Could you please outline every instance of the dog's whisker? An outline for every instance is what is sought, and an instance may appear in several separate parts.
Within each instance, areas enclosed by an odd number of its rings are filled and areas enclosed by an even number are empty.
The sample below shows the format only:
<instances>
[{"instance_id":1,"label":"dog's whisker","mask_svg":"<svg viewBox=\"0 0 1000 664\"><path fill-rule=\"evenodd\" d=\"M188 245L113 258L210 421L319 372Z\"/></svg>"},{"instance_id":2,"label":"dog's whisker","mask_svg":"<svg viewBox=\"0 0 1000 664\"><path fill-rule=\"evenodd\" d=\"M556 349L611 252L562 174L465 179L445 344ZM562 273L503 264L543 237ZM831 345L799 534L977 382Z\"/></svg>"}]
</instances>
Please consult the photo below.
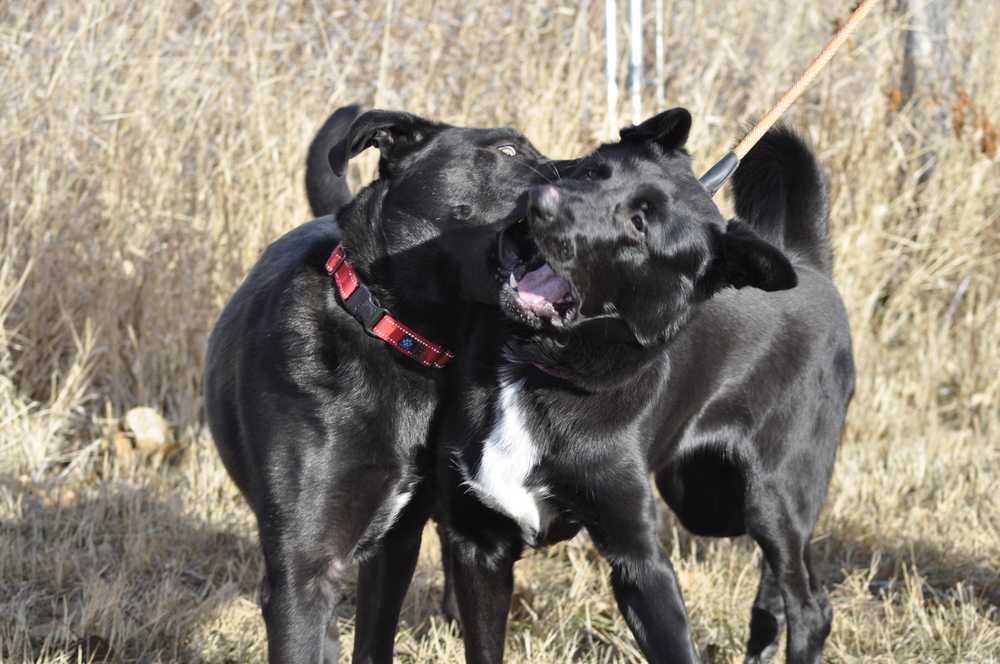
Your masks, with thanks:
<instances>
[{"instance_id":1,"label":"dog's whisker","mask_svg":"<svg viewBox=\"0 0 1000 664\"><path fill-rule=\"evenodd\" d=\"M544 179L546 184L554 184L555 181L551 179L545 174L531 164L527 162L519 162L524 166ZM556 174L558 180L558 170Z\"/></svg>"}]
</instances>

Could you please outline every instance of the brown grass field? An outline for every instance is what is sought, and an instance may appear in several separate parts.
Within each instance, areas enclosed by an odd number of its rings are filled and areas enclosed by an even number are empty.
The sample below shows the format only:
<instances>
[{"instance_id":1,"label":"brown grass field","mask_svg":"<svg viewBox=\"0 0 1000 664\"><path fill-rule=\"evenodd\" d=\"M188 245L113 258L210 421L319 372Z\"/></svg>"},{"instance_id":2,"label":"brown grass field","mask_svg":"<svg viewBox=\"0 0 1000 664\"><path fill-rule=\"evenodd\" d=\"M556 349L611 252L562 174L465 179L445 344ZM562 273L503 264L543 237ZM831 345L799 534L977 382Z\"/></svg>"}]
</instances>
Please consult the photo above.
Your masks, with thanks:
<instances>
[{"instance_id":1,"label":"brown grass field","mask_svg":"<svg viewBox=\"0 0 1000 664\"><path fill-rule=\"evenodd\" d=\"M261 568L253 519L219 464L200 413L201 362L207 333L225 300L267 243L309 217L301 182L310 137L333 108L348 102L405 109L459 124L518 126L552 157L579 155L604 138L603 2L552 4L515 0L502 6L480 1L352 2L188 0L169 2L12 0L0 3L0 656L2 662L260 662L267 650L255 592ZM837 281L851 314L859 381L815 549L834 604L836 621L824 655L828 662L1000 662L1000 182L995 128L1000 121L1000 2L957 2L948 40L955 64L954 126L936 130L927 101L898 104L903 22L885 1L786 119L810 138L831 178ZM787 0L666 0L667 104L687 106L696 118L690 146L699 170L717 159L801 71L853 3ZM636 662L642 659L611 597L606 568L585 537L528 555L520 564L507 646L509 662ZM695 640L707 663L742 661L759 554L747 541L711 541L687 536L665 512L662 530L686 595ZM429 532L396 642L400 662L461 662L462 641L437 612L442 583L436 539ZM173 442L152 452L134 448L120 422L128 408L153 406L168 419ZM375 162L369 154L351 170L355 185L372 176ZM339 618L349 653L353 611L348 601ZM652 3L647 3L647 72L651 72ZM937 167L922 181L925 149L937 153ZM647 86L645 108L653 112L653 87Z\"/></svg>"}]
</instances>

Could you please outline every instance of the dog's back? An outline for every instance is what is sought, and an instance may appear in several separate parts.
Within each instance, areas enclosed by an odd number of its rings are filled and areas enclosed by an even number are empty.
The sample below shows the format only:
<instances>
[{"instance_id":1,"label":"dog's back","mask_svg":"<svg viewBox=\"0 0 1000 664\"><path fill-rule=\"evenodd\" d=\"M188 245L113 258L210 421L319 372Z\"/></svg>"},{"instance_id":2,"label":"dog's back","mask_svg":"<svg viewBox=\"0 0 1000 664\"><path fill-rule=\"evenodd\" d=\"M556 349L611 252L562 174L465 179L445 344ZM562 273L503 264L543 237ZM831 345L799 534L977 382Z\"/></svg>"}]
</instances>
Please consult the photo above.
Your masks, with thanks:
<instances>
[{"instance_id":1,"label":"dog's back","mask_svg":"<svg viewBox=\"0 0 1000 664\"><path fill-rule=\"evenodd\" d=\"M825 179L812 152L802 139L789 128L779 127L768 132L743 160L733 179L733 188L737 215L752 226L763 238L784 250L794 258L802 261L829 277L832 270L832 253L828 230L829 201Z\"/></svg>"}]
</instances>

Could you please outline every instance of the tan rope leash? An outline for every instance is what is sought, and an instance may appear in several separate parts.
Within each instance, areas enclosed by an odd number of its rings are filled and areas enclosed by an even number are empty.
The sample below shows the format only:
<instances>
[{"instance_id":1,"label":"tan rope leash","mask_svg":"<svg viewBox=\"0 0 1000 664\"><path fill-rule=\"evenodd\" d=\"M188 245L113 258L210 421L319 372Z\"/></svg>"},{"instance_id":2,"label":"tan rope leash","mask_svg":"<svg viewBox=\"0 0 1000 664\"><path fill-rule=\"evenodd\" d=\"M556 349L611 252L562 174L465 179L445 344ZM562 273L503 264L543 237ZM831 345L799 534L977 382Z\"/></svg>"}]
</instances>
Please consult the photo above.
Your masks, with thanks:
<instances>
[{"instance_id":1,"label":"tan rope leash","mask_svg":"<svg viewBox=\"0 0 1000 664\"><path fill-rule=\"evenodd\" d=\"M878 0L862 0L845 23L816 57L805 71L771 109L746 135L733 150L728 153L699 179L712 196L719 190L738 167L740 162L752 148L799 97L834 56L837 51L856 29Z\"/></svg>"}]
</instances>

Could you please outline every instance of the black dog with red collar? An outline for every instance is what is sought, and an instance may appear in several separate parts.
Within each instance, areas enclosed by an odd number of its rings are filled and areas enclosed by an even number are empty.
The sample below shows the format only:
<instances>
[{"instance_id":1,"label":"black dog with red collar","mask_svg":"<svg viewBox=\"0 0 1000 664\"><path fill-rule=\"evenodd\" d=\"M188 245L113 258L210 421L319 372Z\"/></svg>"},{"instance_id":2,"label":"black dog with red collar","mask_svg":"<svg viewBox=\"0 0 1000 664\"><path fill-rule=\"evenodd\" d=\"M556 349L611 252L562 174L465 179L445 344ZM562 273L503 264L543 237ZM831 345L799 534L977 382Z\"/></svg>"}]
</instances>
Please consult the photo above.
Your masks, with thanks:
<instances>
[{"instance_id":1,"label":"black dog with red collar","mask_svg":"<svg viewBox=\"0 0 1000 664\"><path fill-rule=\"evenodd\" d=\"M334 112L310 146L306 186L315 215L337 213L297 228L270 245L224 309L211 335L206 356L205 399L207 419L224 465L256 514L265 570L261 596L270 662L337 662L336 607L343 583L359 565L354 648L355 662L390 662L400 607L419 553L421 533L432 509L433 477L428 442L448 373L444 371L463 332L461 324L471 304L496 304L495 269L487 256L499 229L524 216L525 191L553 176L553 169L520 133L509 129L456 128L402 113L347 108ZM343 177L348 160L369 146L380 151L379 177L351 198Z\"/></svg>"}]
</instances>

